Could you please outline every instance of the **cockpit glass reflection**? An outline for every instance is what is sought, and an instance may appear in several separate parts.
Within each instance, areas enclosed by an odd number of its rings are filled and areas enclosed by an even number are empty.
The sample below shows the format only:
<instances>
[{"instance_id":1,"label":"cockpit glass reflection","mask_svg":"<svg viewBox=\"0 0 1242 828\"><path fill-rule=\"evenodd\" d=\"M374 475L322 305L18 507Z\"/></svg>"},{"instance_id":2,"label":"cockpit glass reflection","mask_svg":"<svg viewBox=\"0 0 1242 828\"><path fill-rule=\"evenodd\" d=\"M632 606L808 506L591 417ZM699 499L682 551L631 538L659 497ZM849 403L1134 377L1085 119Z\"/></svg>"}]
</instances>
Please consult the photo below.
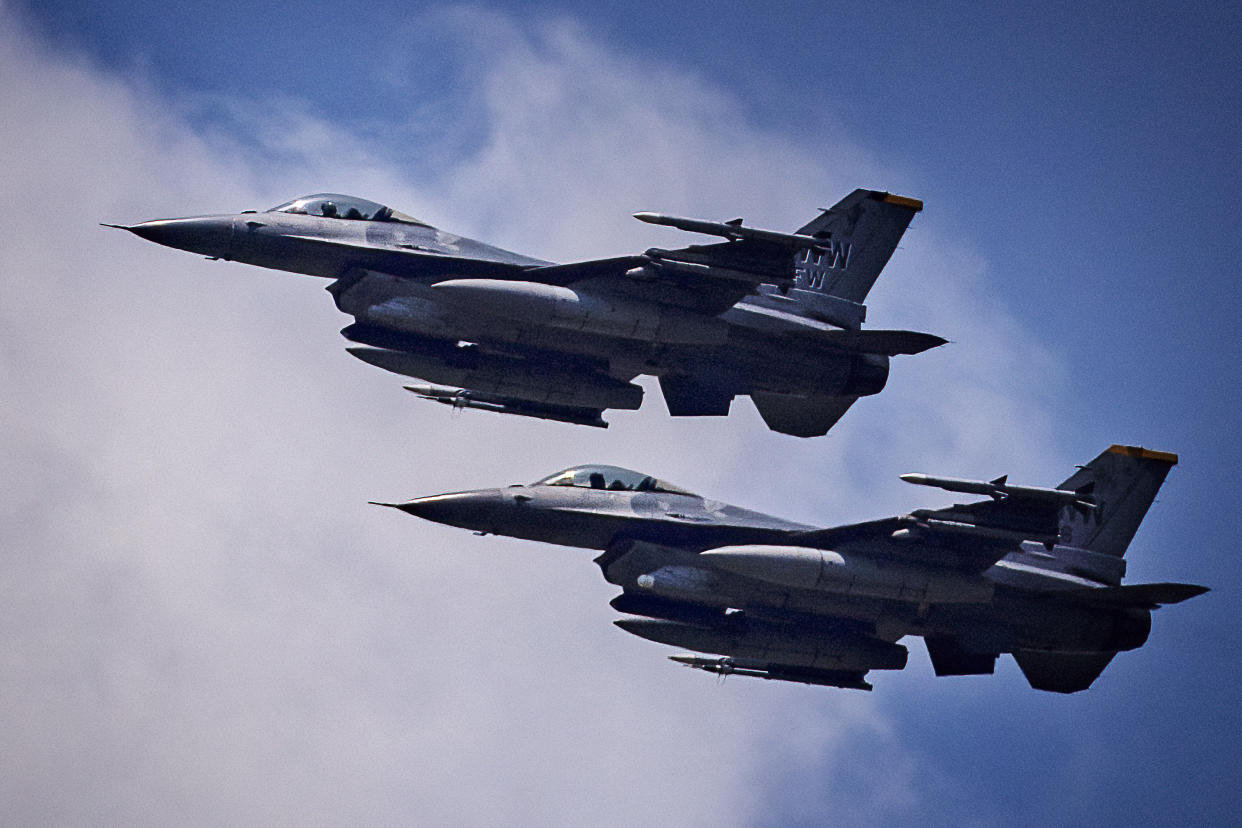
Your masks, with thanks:
<instances>
[{"instance_id":1,"label":"cockpit glass reflection","mask_svg":"<svg viewBox=\"0 0 1242 828\"><path fill-rule=\"evenodd\" d=\"M612 491L663 492L693 496L691 492L648 475L618 467L603 465L591 465L572 468L549 476L538 481L533 485L556 486L568 486Z\"/></svg>"},{"instance_id":2,"label":"cockpit glass reflection","mask_svg":"<svg viewBox=\"0 0 1242 828\"><path fill-rule=\"evenodd\" d=\"M299 198L272 208L266 212L280 212L350 220L383 221L427 225L417 219L386 206L372 201L342 194L323 193Z\"/></svg>"}]
</instances>

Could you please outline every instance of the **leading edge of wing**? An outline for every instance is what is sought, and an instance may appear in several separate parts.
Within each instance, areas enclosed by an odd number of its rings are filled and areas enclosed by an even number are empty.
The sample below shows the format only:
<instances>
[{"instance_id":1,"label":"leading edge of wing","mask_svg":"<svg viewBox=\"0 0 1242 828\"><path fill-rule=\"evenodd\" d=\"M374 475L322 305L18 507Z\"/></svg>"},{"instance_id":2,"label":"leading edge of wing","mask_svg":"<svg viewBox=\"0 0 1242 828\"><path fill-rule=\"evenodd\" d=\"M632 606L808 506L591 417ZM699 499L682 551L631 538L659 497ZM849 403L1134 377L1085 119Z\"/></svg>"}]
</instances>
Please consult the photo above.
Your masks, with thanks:
<instances>
[{"instance_id":1,"label":"leading edge of wing","mask_svg":"<svg viewBox=\"0 0 1242 828\"><path fill-rule=\"evenodd\" d=\"M531 276L549 283L565 284L585 278L612 275L642 280L674 279L688 277L728 284L748 291L761 284L793 284L792 258L789 258L789 273L778 272L769 262L767 268L757 268L742 255L755 247L738 241L718 245L690 247L676 250L651 249L642 254L531 267L526 270ZM783 258L777 258L780 265L785 263Z\"/></svg>"},{"instance_id":2,"label":"leading edge of wing","mask_svg":"<svg viewBox=\"0 0 1242 828\"><path fill-rule=\"evenodd\" d=\"M890 539L892 534L903 527L903 519L894 517L823 529L791 533L789 540L803 546L821 549L831 549L838 545Z\"/></svg>"},{"instance_id":3,"label":"leading edge of wing","mask_svg":"<svg viewBox=\"0 0 1242 828\"><path fill-rule=\"evenodd\" d=\"M611 275L622 277L629 271L647 264L649 260L644 256L630 255L625 256L583 261L579 262L529 267L525 271L533 280L549 284L565 285L584 279Z\"/></svg>"},{"instance_id":4,"label":"leading edge of wing","mask_svg":"<svg viewBox=\"0 0 1242 828\"><path fill-rule=\"evenodd\" d=\"M991 534L989 530L966 526L937 526L919 520L912 515L790 534L789 543L813 548L837 550L847 547L858 547L861 554L974 573L985 571L1006 555L1021 548L1019 538Z\"/></svg>"},{"instance_id":5,"label":"leading edge of wing","mask_svg":"<svg viewBox=\"0 0 1242 828\"><path fill-rule=\"evenodd\" d=\"M528 269L527 265L448 253L429 248L375 244L353 240L291 234L284 238L296 239L300 243L335 250L348 250L363 261L353 263L355 267L382 272L398 277L415 277L427 275L429 265L435 269L460 275L493 276L509 278Z\"/></svg>"},{"instance_id":6,"label":"leading edge of wing","mask_svg":"<svg viewBox=\"0 0 1242 828\"><path fill-rule=\"evenodd\" d=\"M635 300L678 306L706 315L714 316L730 308L766 280L759 277L733 278L729 271L714 267L661 262L645 255L617 257L565 264L529 267L522 272L523 277L538 283L579 287L602 294L615 294Z\"/></svg>"}]
</instances>

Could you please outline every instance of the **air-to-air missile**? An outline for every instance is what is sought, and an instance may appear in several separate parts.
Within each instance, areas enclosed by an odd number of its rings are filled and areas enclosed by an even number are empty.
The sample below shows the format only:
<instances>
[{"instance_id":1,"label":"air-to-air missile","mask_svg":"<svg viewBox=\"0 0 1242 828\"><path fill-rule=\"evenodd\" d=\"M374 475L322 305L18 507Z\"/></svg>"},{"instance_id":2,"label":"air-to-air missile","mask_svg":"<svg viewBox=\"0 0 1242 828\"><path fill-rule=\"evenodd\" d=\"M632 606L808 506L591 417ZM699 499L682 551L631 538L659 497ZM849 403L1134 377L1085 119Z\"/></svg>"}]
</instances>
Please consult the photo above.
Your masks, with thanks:
<instances>
[{"instance_id":1,"label":"air-to-air missile","mask_svg":"<svg viewBox=\"0 0 1242 828\"><path fill-rule=\"evenodd\" d=\"M792 250L825 250L829 244L835 244L830 238L796 233L789 233L744 226L741 218L726 222L720 222L671 216L650 212L638 212L632 216L645 223L666 226L690 232L723 237L733 241L744 240L762 241L786 247Z\"/></svg>"},{"instance_id":2,"label":"air-to-air missile","mask_svg":"<svg viewBox=\"0 0 1242 828\"><path fill-rule=\"evenodd\" d=\"M411 385L404 388L422 398L460 409L469 408L546 419L552 419L582 425L605 428L609 425L600 417L587 414L579 415L542 406L538 402L521 400L520 398L489 394L485 392L434 385Z\"/></svg>"}]
</instances>

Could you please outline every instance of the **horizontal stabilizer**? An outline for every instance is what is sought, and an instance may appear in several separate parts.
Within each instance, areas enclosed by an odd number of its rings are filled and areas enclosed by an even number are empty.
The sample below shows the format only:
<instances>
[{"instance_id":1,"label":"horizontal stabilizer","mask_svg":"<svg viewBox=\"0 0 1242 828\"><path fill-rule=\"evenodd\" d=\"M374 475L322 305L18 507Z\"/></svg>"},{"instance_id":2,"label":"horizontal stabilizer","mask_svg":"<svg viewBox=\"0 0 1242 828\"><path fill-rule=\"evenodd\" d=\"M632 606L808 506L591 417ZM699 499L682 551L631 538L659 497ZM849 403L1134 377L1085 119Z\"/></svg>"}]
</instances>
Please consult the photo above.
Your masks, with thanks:
<instances>
[{"instance_id":1,"label":"horizontal stabilizer","mask_svg":"<svg viewBox=\"0 0 1242 828\"><path fill-rule=\"evenodd\" d=\"M1082 596L1085 600L1112 603L1129 607L1155 609L1163 605L1179 603L1210 591L1208 587L1198 585L1177 583L1151 583L1116 586L1096 589L1090 589L1074 593L1073 597Z\"/></svg>"},{"instance_id":2,"label":"horizontal stabilizer","mask_svg":"<svg viewBox=\"0 0 1242 828\"><path fill-rule=\"evenodd\" d=\"M933 334L901 330L872 330L844 330L816 331L816 338L852 351L864 353L890 356L903 355L913 355L946 344L948 340Z\"/></svg>"}]
</instances>

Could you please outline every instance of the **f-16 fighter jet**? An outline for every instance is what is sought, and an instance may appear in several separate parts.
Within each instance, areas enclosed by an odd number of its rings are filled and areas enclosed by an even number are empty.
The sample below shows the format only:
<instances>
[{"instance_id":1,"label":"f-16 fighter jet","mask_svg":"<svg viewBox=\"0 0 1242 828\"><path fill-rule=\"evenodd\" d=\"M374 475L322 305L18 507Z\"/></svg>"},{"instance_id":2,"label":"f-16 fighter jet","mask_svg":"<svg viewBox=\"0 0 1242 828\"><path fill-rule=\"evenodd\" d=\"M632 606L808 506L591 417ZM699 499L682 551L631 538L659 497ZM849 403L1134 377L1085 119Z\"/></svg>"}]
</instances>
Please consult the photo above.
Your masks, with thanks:
<instances>
[{"instance_id":1,"label":"f-16 fighter jet","mask_svg":"<svg viewBox=\"0 0 1242 828\"><path fill-rule=\"evenodd\" d=\"M640 374L657 375L670 415L726 415L736 395L750 395L767 424L779 432L805 437L824 435L856 399L883 390L893 355L918 353L946 341L927 333L863 329L866 296L922 202L860 188L792 234L750 227L737 220L720 223L638 212L639 220L725 238L724 242L569 264L544 262L441 231L389 207L350 196L325 194L303 197L263 212L150 221L120 228L157 243L213 257L326 278L338 308L356 319L341 334L356 344L349 352L365 362L422 381L407 388L418 396L444 404L603 427L605 409L638 409L644 390L632 381Z\"/></svg>"},{"instance_id":2,"label":"f-16 fighter jet","mask_svg":"<svg viewBox=\"0 0 1242 828\"><path fill-rule=\"evenodd\" d=\"M615 624L642 638L695 651L670 658L706 672L869 690L868 671L902 669L908 660L904 636L923 636L937 676L992 674L998 655L1011 652L1033 688L1067 694L1087 689L1118 652L1143 646L1151 630L1151 610L1202 594L1207 587L1174 583L1123 585L1126 549L1177 456L1136 447L1114 445L1055 488L1012 485L1004 477L988 482L904 474L906 482L987 497L982 501L823 530L709 500L656 478L610 466L573 467L529 485L424 497L391 506L428 520L490 533L604 551L595 559L609 582L623 588L611 606L628 616Z\"/></svg>"}]
</instances>

